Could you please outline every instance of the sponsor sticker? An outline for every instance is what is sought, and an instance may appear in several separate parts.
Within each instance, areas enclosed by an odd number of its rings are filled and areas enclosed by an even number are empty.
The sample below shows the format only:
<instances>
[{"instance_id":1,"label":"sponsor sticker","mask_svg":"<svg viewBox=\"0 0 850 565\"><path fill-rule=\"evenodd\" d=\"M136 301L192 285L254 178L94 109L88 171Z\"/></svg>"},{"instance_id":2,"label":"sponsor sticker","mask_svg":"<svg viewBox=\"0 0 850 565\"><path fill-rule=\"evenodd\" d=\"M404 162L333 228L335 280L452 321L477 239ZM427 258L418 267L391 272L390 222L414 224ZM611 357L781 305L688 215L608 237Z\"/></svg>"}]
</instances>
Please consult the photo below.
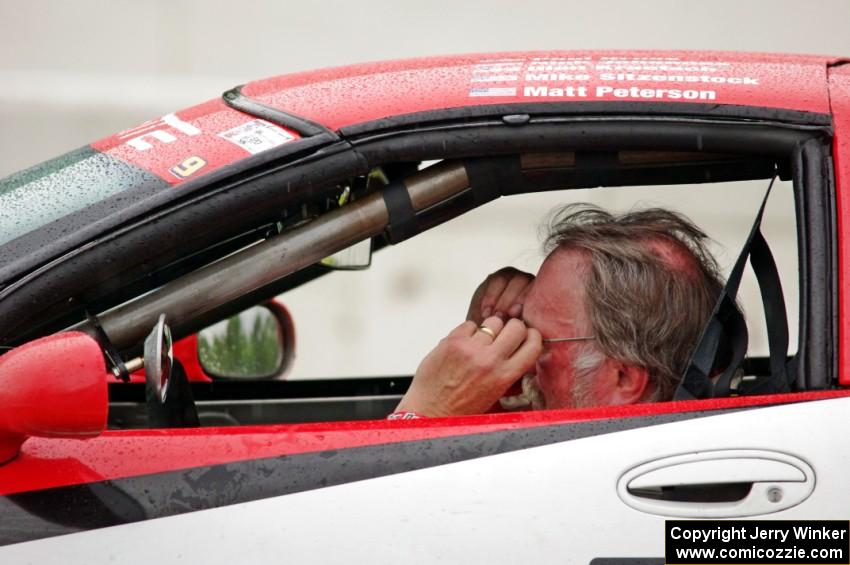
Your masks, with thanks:
<instances>
[{"instance_id":1,"label":"sponsor sticker","mask_svg":"<svg viewBox=\"0 0 850 565\"><path fill-rule=\"evenodd\" d=\"M226 131L218 134L222 138L241 147L253 155L292 141L295 137L282 128L264 120L256 119Z\"/></svg>"},{"instance_id":2,"label":"sponsor sticker","mask_svg":"<svg viewBox=\"0 0 850 565\"><path fill-rule=\"evenodd\" d=\"M616 99L638 99L715 101L718 96L716 87L742 87L751 88L761 86L760 77L735 74L728 62L704 61L700 62L681 60L675 57L601 57L597 59L586 57L536 57L526 60L482 60L472 66L468 97L487 97L552 98L569 99L578 98L607 100ZM488 87L488 83L503 83Z\"/></svg>"},{"instance_id":3,"label":"sponsor sticker","mask_svg":"<svg viewBox=\"0 0 850 565\"><path fill-rule=\"evenodd\" d=\"M122 132L117 135L118 139L126 140L125 144L137 151L144 152L152 149L155 143L162 143L167 144L177 141L178 135L195 136L202 134L201 130L194 125L179 118L174 113L170 113L157 120L149 121L134 128Z\"/></svg>"}]
</instances>

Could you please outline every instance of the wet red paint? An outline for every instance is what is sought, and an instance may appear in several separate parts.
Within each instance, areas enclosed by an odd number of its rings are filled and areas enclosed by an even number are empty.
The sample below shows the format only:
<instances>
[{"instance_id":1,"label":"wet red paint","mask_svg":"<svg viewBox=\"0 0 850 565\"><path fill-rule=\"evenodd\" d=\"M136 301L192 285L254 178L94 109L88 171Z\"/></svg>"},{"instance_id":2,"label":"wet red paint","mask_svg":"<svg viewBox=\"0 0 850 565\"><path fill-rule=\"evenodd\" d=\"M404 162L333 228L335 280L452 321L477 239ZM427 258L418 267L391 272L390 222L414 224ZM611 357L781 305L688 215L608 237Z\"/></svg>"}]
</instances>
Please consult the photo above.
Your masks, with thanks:
<instances>
[{"instance_id":1,"label":"wet red paint","mask_svg":"<svg viewBox=\"0 0 850 565\"><path fill-rule=\"evenodd\" d=\"M249 151L237 144L223 138L220 134L256 120L256 118L230 108L219 98L173 113L179 121L178 127L167 123L160 118L93 143L93 148L149 171L173 185L194 179L251 156ZM201 158L206 163L196 169L188 168L192 173L183 178L171 171L188 160ZM300 136L295 132L281 128L297 140Z\"/></svg>"},{"instance_id":2,"label":"wet red paint","mask_svg":"<svg viewBox=\"0 0 850 565\"><path fill-rule=\"evenodd\" d=\"M249 83L242 92L266 104L321 123L334 129L379 119L430 110L492 104L601 101L610 102L690 102L788 109L824 113L829 109L826 82L827 57L705 52L627 51L549 51L525 53L495 53L381 62L292 74ZM674 89L713 92L713 98L693 99L643 96L664 89ZM564 89L563 95L533 96L527 88L539 94L541 86ZM618 96L615 90L637 88L627 96ZM500 89L515 89L515 94L496 95ZM563 61L561 65L543 63L543 59L551 61ZM585 96L580 96L579 87L585 87Z\"/></svg>"},{"instance_id":3,"label":"wet red paint","mask_svg":"<svg viewBox=\"0 0 850 565\"><path fill-rule=\"evenodd\" d=\"M110 431L90 440L30 438L16 459L0 467L0 494L4 494L120 478L251 459L452 436L614 418L625 418L661 414L776 404L850 396L847 390L751 397L605 407L575 410L493 414L453 418L398 421L366 421L311 424L158 430Z\"/></svg>"},{"instance_id":4,"label":"wet red paint","mask_svg":"<svg viewBox=\"0 0 850 565\"><path fill-rule=\"evenodd\" d=\"M0 465L15 455L29 436L86 438L98 435L106 428L108 404L107 389L107 375L102 352L96 340L80 332L63 332L32 341L0 357Z\"/></svg>"},{"instance_id":5,"label":"wet red paint","mask_svg":"<svg viewBox=\"0 0 850 565\"><path fill-rule=\"evenodd\" d=\"M333 130L370 121L425 111L511 103L616 102L656 102L737 105L827 113L829 109L826 70L829 57L707 52L617 51L551 51L543 52L477 54L370 63L290 74L247 83L242 94L275 108L319 123ZM256 119L226 106L220 98L175 113L177 118L198 131L190 134L157 120L93 143L92 147L140 167L176 185L251 156L247 150L219 136L223 132ZM195 156L207 163L189 176L182 179L170 171ZM712 93L709 98L669 98L670 90ZM150 148L140 149L129 142L141 135ZM548 96L528 95L526 87L538 93L546 86ZM542 58L561 63L565 70L543 63ZM610 65L611 71L597 70L600 65ZM580 64L587 70L568 70ZM662 90L669 93L661 97L654 96ZM286 130L291 135L298 139L296 132Z\"/></svg>"}]
</instances>

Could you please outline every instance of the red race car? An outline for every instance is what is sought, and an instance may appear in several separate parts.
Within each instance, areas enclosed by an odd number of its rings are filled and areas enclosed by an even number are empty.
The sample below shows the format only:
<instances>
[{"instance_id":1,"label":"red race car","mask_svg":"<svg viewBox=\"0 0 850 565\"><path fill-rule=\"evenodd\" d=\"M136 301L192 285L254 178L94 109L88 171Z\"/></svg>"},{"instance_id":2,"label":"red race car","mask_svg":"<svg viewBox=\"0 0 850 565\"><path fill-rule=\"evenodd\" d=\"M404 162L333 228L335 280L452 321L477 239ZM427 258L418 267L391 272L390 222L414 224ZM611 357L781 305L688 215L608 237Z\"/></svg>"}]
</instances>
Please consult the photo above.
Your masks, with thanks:
<instances>
[{"instance_id":1,"label":"red race car","mask_svg":"<svg viewBox=\"0 0 850 565\"><path fill-rule=\"evenodd\" d=\"M44 562L60 554L64 563L278 562L282 557L317 563L427 561L570 563L663 563L665 518L847 519L850 497L843 478L850 450L838 435L850 406L850 341L843 327L850 317L844 192L850 190L850 62L838 58L705 52L536 52L457 56L368 64L281 76L239 86L208 102L163 116L0 181L0 563ZM721 394L697 371L686 372L677 401L566 410L519 411L446 418L386 420L411 382L410 374L366 376L341 365L332 379L282 378L299 368L298 348L333 358L339 333L310 336L287 297L338 278L339 291L321 291L325 300L390 299L339 277L341 270L366 267L375 258L419 257L421 246L440 245L453 258L435 273L469 270L488 249L512 244L514 225L538 199L584 200L600 186L610 202L629 202L640 186L672 207L685 202L697 223L749 234L770 179L776 186L764 219L768 245L792 257L775 268L752 262L762 299L747 307L753 339L737 335L734 382ZM505 202L496 240L462 221ZM739 275L732 271L724 295L734 303ZM464 225L449 239L428 239L455 225ZM754 251L745 236L738 269ZM382 342L366 355L392 354ZM721 306L709 323L726 324ZM392 331L407 334L408 317Z\"/></svg>"}]
</instances>

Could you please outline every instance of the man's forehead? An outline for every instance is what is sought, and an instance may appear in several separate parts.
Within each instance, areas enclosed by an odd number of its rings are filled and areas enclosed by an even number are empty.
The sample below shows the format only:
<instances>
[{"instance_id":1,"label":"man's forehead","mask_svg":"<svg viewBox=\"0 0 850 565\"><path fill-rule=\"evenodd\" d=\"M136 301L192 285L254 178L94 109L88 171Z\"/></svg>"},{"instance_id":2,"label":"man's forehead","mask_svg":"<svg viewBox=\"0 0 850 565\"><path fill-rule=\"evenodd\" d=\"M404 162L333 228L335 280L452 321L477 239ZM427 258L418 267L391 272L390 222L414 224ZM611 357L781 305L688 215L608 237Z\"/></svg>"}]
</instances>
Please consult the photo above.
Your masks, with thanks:
<instances>
[{"instance_id":1,"label":"man's forehead","mask_svg":"<svg viewBox=\"0 0 850 565\"><path fill-rule=\"evenodd\" d=\"M527 325L543 330L544 321L560 325L568 324L573 325L585 315L585 291L584 274L588 265L587 254L575 249L557 249L548 256L541 267L528 295L523 312L523 319Z\"/></svg>"},{"instance_id":2,"label":"man's forehead","mask_svg":"<svg viewBox=\"0 0 850 565\"><path fill-rule=\"evenodd\" d=\"M573 273L583 276L590 266L590 252L584 249L563 246L555 249L545 259L538 273L538 278L543 275L547 275L551 274L562 275L568 273Z\"/></svg>"}]
</instances>

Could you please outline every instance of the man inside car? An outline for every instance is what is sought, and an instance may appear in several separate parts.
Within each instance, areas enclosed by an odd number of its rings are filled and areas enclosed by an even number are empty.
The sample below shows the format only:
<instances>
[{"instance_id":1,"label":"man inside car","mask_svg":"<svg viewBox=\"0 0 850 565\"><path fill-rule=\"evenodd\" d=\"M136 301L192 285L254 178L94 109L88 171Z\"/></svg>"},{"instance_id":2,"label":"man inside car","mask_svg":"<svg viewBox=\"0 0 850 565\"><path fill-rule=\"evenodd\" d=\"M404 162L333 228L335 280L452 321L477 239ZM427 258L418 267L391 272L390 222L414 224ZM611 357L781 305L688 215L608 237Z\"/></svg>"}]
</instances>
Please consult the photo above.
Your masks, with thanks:
<instances>
[{"instance_id":1,"label":"man inside car","mask_svg":"<svg viewBox=\"0 0 850 565\"><path fill-rule=\"evenodd\" d=\"M484 413L497 403L515 383L522 381L523 396L533 409L572 408L670 400L704 326L724 285L716 262L706 247L707 236L683 215L659 208L614 215L590 205L571 205L561 210L552 220L545 246L548 254L536 277L509 267L490 275L474 293L466 320L450 332L420 363L411 385L391 418L436 417Z\"/></svg>"}]
</instances>

